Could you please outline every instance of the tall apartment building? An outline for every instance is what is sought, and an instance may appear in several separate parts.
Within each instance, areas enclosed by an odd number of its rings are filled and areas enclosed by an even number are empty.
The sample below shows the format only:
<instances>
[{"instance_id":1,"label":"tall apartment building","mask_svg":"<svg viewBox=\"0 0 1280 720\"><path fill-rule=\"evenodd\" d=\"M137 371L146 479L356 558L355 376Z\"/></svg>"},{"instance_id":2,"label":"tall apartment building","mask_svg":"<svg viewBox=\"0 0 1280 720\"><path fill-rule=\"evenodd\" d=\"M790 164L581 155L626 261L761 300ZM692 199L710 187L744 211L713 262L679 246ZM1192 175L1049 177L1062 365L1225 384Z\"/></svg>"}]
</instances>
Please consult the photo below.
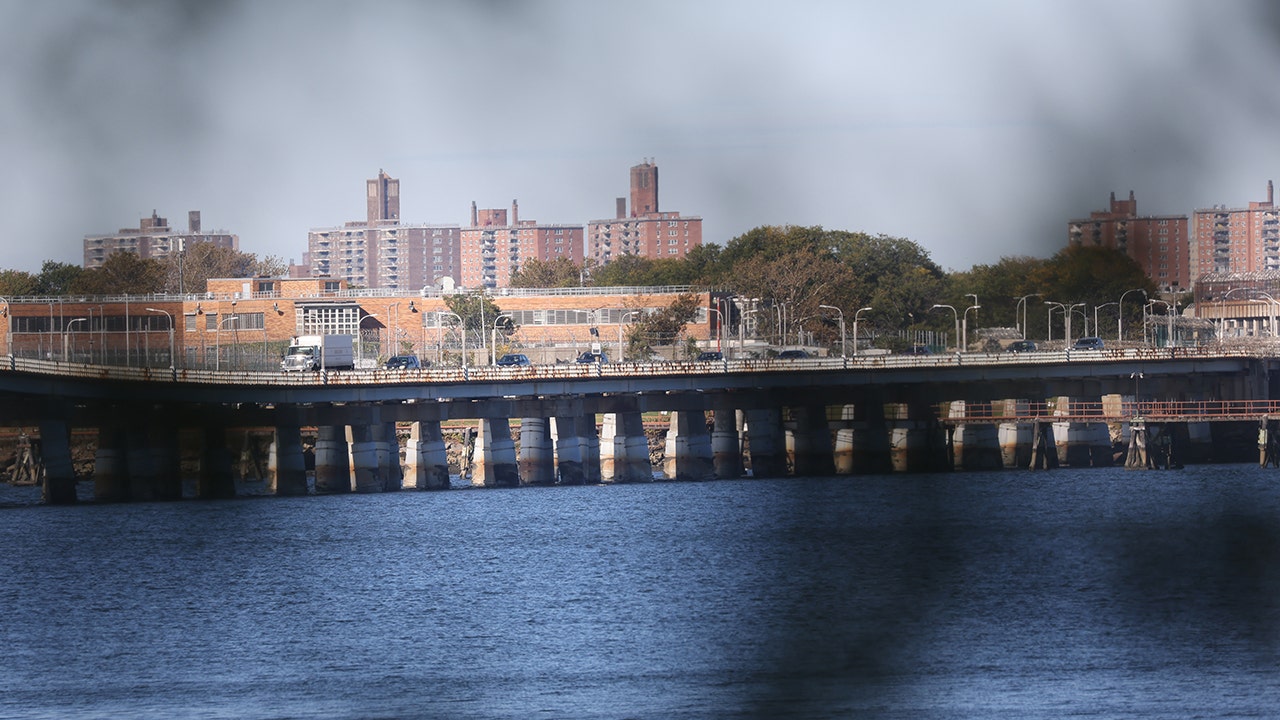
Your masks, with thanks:
<instances>
[{"instance_id":1,"label":"tall apartment building","mask_svg":"<svg viewBox=\"0 0 1280 720\"><path fill-rule=\"evenodd\" d=\"M1267 270L1280 270L1280 213L1274 205L1273 183L1268 180L1266 201L1250 202L1246 208L1229 208L1222 206L1195 210L1193 216L1194 235L1196 248L1193 256L1195 275L1233 273L1245 273Z\"/></svg>"},{"instance_id":2,"label":"tall apartment building","mask_svg":"<svg viewBox=\"0 0 1280 720\"><path fill-rule=\"evenodd\" d=\"M535 258L546 262L563 256L576 264L583 262L583 229L581 225L545 224L519 219L517 202L513 200L509 216L505 209L477 209L476 202L472 202L470 226L461 230L461 262L460 285L470 288L492 288L509 286L512 276L523 263Z\"/></svg>"},{"instance_id":3,"label":"tall apartment building","mask_svg":"<svg viewBox=\"0 0 1280 720\"><path fill-rule=\"evenodd\" d=\"M110 254L121 251L133 252L141 258L162 259L194 243L210 243L238 251L239 237L224 231L204 232L201 227L200 211L195 210L188 212L188 228L186 232L176 231L170 227L166 218L161 217L153 210L152 217L142 218L138 228L122 228L117 233L108 235L86 235L83 241L83 268L90 269L101 267Z\"/></svg>"},{"instance_id":4,"label":"tall apartment building","mask_svg":"<svg viewBox=\"0 0 1280 720\"><path fill-rule=\"evenodd\" d=\"M681 217L680 212L662 212L659 206L658 171L657 165L650 160L630 168L630 213L627 208L627 198L617 198L615 218L595 220L588 222L585 255L603 265L622 255L635 255L652 259L684 257L691 249L702 244L702 219L698 217Z\"/></svg>"},{"instance_id":5,"label":"tall apartment building","mask_svg":"<svg viewBox=\"0 0 1280 720\"><path fill-rule=\"evenodd\" d=\"M367 218L363 221L350 221L339 227L311 229L308 233L308 247L303 264L308 267L310 276L340 278L353 286L394 290L406 289L415 290L439 284L442 278L457 278L461 272L460 226L445 224L402 224L400 218L400 182L380 170L378 177L367 181Z\"/></svg>"},{"instance_id":6,"label":"tall apartment building","mask_svg":"<svg viewBox=\"0 0 1280 720\"><path fill-rule=\"evenodd\" d=\"M1122 251L1135 260L1143 270L1162 290L1173 292L1189 290L1197 273L1194 266L1187 216L1183 215L1155 216L1138 216L1135 196L1131 190L1128 200L1118 200L1112 192L1109 210L1092 212L1087 219L1068 220L1069 242L1074 245L1089 245L1102 246Z\"/></svg>"}]
</instances>

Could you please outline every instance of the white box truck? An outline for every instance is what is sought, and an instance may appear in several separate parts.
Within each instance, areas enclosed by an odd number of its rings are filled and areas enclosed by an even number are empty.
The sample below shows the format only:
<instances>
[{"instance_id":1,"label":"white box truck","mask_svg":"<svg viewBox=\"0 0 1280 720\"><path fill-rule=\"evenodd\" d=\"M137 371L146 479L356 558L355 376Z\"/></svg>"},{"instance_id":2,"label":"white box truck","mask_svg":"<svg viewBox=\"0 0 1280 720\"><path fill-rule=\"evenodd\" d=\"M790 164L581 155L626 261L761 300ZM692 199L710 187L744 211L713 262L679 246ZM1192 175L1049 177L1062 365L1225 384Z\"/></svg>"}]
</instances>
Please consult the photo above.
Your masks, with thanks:
<instances>
[{"instance_id":1,"label":"white box truck","mask_svg":"<svg viewBox=\"0 0 1280 720\"><path fill-rule=\"evenodd\" d=\"M330 370L350 370L354 368L353 339L351 335L333 334L329 335L307 335L294 337L281 362L281 369L285 371L317 371L321 369Z\"/></svg>"}]
</instances>

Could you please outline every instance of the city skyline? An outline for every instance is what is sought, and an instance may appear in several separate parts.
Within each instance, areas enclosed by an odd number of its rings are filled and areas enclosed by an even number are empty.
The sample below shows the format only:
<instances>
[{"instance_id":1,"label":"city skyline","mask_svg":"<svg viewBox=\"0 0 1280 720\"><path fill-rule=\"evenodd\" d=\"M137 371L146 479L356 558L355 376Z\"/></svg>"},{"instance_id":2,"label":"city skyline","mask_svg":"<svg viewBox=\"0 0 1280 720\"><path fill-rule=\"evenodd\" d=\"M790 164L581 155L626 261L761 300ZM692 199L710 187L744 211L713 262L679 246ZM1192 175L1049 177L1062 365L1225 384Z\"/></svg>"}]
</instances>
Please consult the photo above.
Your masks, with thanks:
<instances>
[{"instance_id":1,"label":"city skyline","mask_svg":"<svg viewBox=\"0 0 1280 720\"><path fill-rule=\"evenodd\" d=\"M984 0L959 6L922 0L888 8L805 1L781 8L762 3L651 3L642 9L565 0L534 4L387 4L375 14L355 3L128 3L73 1L0 6L0 89L11 101L0 115L7 162L0 170L0 208L8 233L6 266L35 272L43 260L78 262L83 236L120 227L157 209L171 216L194 209L240 237L242 250L298 261L307 231L363 216L360 182L378 167L392 168L405 182L404 223L460 223L471 202L502 208L515 199L541 222L564 223L611 217L614 199L626 191L621 169L651 157L663 167L666 205L704 218L704 243L717 245L760 225L808 225L908 238L950 270L1016 255L1047 257L1063 247L1062 222L1089 213L1111 192L1137 189L1152 216L1247 201L1280 165L1280 142L1269 124L1280 104L1264 73L1280 59L1276 14L1261 2L1021 2Z\"/></svg>"}]
</instances>

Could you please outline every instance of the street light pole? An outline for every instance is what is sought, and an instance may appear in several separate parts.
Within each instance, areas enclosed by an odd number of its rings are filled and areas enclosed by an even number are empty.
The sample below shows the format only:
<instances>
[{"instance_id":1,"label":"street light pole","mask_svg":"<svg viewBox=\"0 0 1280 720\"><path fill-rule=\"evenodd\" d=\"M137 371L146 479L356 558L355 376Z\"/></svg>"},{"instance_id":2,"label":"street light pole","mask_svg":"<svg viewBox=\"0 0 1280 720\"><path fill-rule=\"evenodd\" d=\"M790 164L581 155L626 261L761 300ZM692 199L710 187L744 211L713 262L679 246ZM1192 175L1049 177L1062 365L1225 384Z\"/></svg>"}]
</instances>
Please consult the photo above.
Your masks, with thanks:
<instances>
[{"instance_id":1,"label":"street light pole","mask_svg":"<svg viewBox=\"0 0 1280 720\"><path fill-rule=\"evenodd\" d=\"M975 321L977 316L976 310L980 309L981 305L975 304L965 309L962 326L963 340L964 347L967 352L968 347L967 338L967 315L970 310L975 310ZM976 295L971 296L976 299Z\"/></svg>"},{"instance_id":2,"label":"street light pole","mask_svg":"<svg viewBox=\"0 0 1280 720\"><path fill-rule=\"evenodd\" d=\"M858 340L859 336L858 329L858 325L860 313L870 311L874 308L867 306L859 309L855 311L853 327L854 343L853 353L855 357L858 355Z\"/></svg>"},{"instance_id":3,"label":"street light pole","mask_svg":"<svg viewBox=\"0 0 1280 720\"><path fill-rule=\"evenodd\" d=\"M76 322L85 322L88 318L74 318L67 323L63 330L63 362L69 362L70 360L68 352L68 334Z\"/></svg>"},{"instance_id":4,"label":"street light pole","mask_svg":"<svg viewBox=\"0 0 1280 720\"><path fill-rule=\"evenodd\" d=\"M174 323L173 316L167 311L161 309L151 308L146 308L147 312L162 313L167 316L169 324L168 333L170 356L170 362L169 366L171 370L175 368Z\"/></svg>"},{"instance_id":5,"label":"street light pole","mask_svg":"<svg viewBox=\"0 0 1280 720\"><path fill-rule=\"evenodd\" d=\"M943 304L935 304L930 309L930 311L941 308L946 308L951 310L955 319L955 331L956 335L957 351L961 351L959 344L961 341L961 332L959 316L954 306Z\"/></svg>"},{"instance_id":6,"label":"street light pole","mask_svg":"<svg viewBox=\"0 0 1280 720\"><path fill-rule=\"evenodd\" d=\"M839 327L841 339L841 357L847 356L847 349L845 331L845 322L842 309L838 307L829 305L819 305L819 308L824 309L834 310L838 313ZM854 354L857 355L857 316L855 312L854 327L855 345Z\"/></svg>"},{"instance_id":7,"label":"street light pole","mask_svg":"<svg viewBox=\"0 0 1280 720\"><path fill-rule=\"evenodd\" d=\"M1032 297L1043 297L1038 293L1033 293L1018 298L1018 303L1015 308L1015 319L1017 316L1018 308L1021 307L1021 339L1025 340L1027 331L1027 300Z\"/></svg>"},{"instance_id":8,"label":"street light pole","mask_svg":"<svg viewBox=\"0 0 1280 720\"><path fill-rule=\"evenodd\" d=\"M495 317L493 326L491 344L492 357L491 358L491 365L496 365L496 333L498 324L501 318L505 317L513 321L514 319L512 315L504 313Z\"/></svg>"},{"instance_id":9,"label":"street light pole","mask_svg":"<svg viewBox=\"0 0 1280 720\"><path fill-rule=\"evenodd\" d=\"M1094 307L1094 332L1101 338L1101 334L1098 316L1098 310L1113 305L1119 305L1119 302L1109 302ZM1117 344L1119 344L1119 338L1117 338Z\"/></svg>"},{"instance_id":10,"label":"street light pole","mask_svg":"<svg viewBox=\"0 0 1280 720\"><path fill-rule=\"evenodd\" d=\"M1145 289L1133 289L1123 292L1118 305L1117 338L1117 344L1123 343L1123 302L1125 297L1132 292L1141 292L1144 298L1148 297ZM1145 332L1145 322L1144 324L1144 334Z\"/></svg>"}]
</instances>

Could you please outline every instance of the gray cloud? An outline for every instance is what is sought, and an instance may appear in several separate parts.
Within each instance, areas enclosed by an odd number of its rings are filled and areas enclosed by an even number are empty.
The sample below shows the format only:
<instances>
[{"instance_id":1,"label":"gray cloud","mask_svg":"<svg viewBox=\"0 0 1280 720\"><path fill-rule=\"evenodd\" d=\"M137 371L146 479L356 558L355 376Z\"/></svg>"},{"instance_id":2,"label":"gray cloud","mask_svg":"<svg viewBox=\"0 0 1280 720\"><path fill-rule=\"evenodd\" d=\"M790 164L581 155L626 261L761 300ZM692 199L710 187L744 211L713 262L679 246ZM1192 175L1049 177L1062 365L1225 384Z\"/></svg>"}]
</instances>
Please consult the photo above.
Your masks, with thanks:
<instances>
[{"instance_id":1,"label":"gray cloud","mask_svg":"<svg viewBox=\"0 0 1280 720\"><path fill-rule=\"evenodd\" d=\"M627 167L648 156L660 163L663 207L704 217L707 240L721 242L760 224L792 223L893 234L921 242L943 266L960 268L1014 254L1049 255L1065 243L1065 221L1105 206L1108 193L1136 191L1142 213L1184 213L1215 202L1239 205L1261 198L1279 150L1270 122L1280 102L1267 74L1277 59L1276 13L1263 2L1049 2L899 3L890 8L831 2L598 3L570 0L524 3L72 1L0 5L0 90L8 100L0 110L0 210L5 218L6 267L35 270L45 258L78 263L82 235L133 225L154 208L180 226L187 210L202 209L206 225L239 233L245 251L299 258L309 229L363 217L363 181L382 168L403 181L402 213L407 221L464 223L470 202L500 208L519 198L522 216L550 222L580 222L613 214L613 198L626 194Z\"/></svg>"}]
</instances>

